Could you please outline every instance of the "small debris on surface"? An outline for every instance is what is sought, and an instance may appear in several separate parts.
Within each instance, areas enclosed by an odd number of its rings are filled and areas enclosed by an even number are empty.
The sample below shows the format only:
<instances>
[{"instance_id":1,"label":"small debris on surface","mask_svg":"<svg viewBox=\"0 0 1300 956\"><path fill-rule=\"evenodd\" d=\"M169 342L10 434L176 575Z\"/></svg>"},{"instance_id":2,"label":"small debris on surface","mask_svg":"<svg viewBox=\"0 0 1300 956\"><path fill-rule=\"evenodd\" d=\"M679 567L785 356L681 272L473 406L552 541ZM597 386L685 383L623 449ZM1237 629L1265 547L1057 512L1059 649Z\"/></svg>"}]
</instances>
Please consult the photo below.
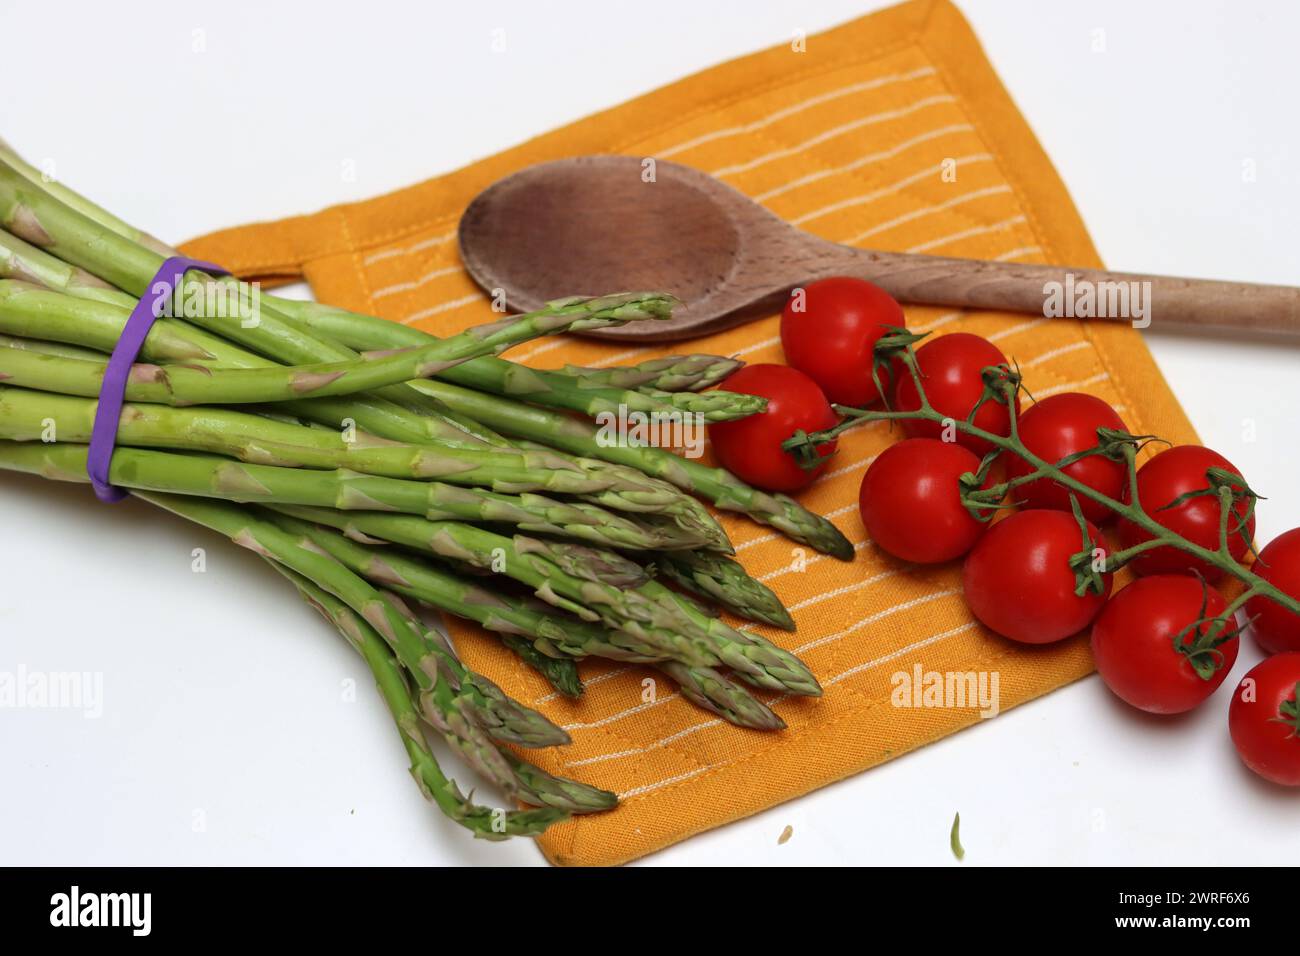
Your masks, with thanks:
<instances>
[{"instance_id":1,"label":"small debris on surface","mask_svg":"<svg viewBox=\"0 0 1300 956\"><path fill-rule=\"evenodd\" d=\"M778 845L783 845L790 839L793 833L793 828L788 824L781 833L778 839Z\"/></svg>"},{"instance_id":2,"label":"small debris on surface","mask_svg":"<svg viewBox=\"0 0 1300 956\"><path fill-rule=\"evenodd\" d=\"M960 861L964 859L965 852L960 840L960 812L955 814L950 833L950 845L955 858Z\"/></svg>"}]
</instances>

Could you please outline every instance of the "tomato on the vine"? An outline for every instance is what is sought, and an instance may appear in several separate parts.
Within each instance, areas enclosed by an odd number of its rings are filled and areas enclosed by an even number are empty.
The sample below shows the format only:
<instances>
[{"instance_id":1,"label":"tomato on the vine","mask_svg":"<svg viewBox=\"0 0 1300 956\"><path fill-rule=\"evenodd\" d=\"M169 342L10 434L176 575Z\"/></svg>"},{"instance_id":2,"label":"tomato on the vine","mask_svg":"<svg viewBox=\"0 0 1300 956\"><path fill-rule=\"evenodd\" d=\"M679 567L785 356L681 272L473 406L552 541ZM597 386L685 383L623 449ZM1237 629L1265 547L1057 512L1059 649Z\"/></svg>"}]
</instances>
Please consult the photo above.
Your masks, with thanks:
<instances>
[{"instance_id":1,"label":"tomato on the vine","mask_svg":"<svg viewBox=\"0 0 1300 956\"><path fill-rule=\"evenodd\" d=\"M1266 597L1261 595L1249 599L1245 605L1247 618L1252 619L1252 628L1259 645L1269 653L1300 652L1300 617ZM1300 529L1292 529L1275 538L1260 552L1252 570L1265 581L1293 598L1300 599Z\"/></svg>"},{"instance_id":2,"label":"tomato on the vine","mask_svg":"<svg viewBox=\"0 0 1300 956\"><path fill-rule=\"evenodd\" d=\"M1236 689L1229 710L1229 729L1234 746L1245 765L1264 778L1284 786L1300 786L1300 706L1296 703L1300 692L1300 653L1288 652L1267 658L1246 674Z\"/></svg>"},{"instance_id":3,"label":"tomato on the vine","mask_svg":"<svg viewBox=\"0 0 1300 956\"><path fill-rule=\"evenodd\" d=\"M826 466L824 462L811 469L803 469L793 454L782 449L782 443L800 430L813 432L835 426L837 418L819 387L811 378L796 369L774 364L757 364L744 367L727 378L723 386L730 391L766 397L769 401L764 412L733 421L713 423L709 428L709 435L718 458L725 468L750 484L771 491L793 491L810 485ZM819 453L830 456L837 444L832 440L817 447Z\"/></svg>"},{"instance_id":4,"label":"tomato on the vine","mask_svg":"<svg viewBox=\"0 0 1300 956\"><path fill-rule=\"evenodd\" d=\"M1159 575L1138 579L1112 597L1093 624L1091 642L1097 669L1106 685L1119 697L1138 709L1159 715L1187 712L1202 703L1222 684L1236 660L1240 643L1235 620L1217 626L1213 621L1222 618L1228 604L1217 590L1192 575Z\"/></svg>"},{"instance_id":5,"label":"tomato on the vine","mask_svg":"<svg viewBox=\"0 0 1300 956\"><path fill-rule=\"evenodd\" d=\"M1088 533L1094 552L1089 563L1101 587L1100 593L1089 587L1081 596L1076 593L1076 572L1070 565L1071 558L1084 550L1083 534L1074 516L1057 510L1022 510L993 525L979 540L966 559L963 570L964 595L970 609L983 624L999 634L1024 643L1041 644L1057 641L1082 631L1099 613L1112 589L1112 574L1103 570L1106 547L1095 527L1088 523Z\"/></svg>"},{"instance_id":6,"label":"tomato on the vine","mask_svg":"<svg viewBox=\"0 0 1300 956\"><path fill-rule=\"evenodd\" d=\"M961 502L959 480L963 474L977 472L981 461L966 448L929 438L913 438L898 442L881 453L869 467L861 483L859 499L861 515L869 537L879 548L900 559L920 563L939 563L955 559L970 550L986 526L970 514Z\"/></svg>"},{"instance_id":7,"label":"tomato on the vine","mask_svg":"<svg viewBox=\"0 0 1300 956\"><path fill-rule=\"evenodd\" d=\"M1103 427L1119 431L1127 430L1119 415L1103 400L1084 393L1059 393L1037 402L1020 417L1017 430L1022 443L1032 453L1053 465L1069 456L1097 446L1099 442L1098 429ZM1063 469L1066 475L1116 500L1120 499L1127 475L1126 464L1098 454L1074 462ZM1012 490L1011 498L1029 508L1071 511L1071 488L1047 478L1040 478ZM1101 524L1112 515L1108 509L1082 494L1076 493L1083 515L1090 521ZM1007 478L1023 478L1033 470L1027 462L1014 454L1007 454Z\"/></svg>"},{"instance_id":8,"label":"tomato on the vine","mask_svg":"<svg viewBox=\"0 0 1300 956\"><path fill-rule=\"evenodd\" d=\"M1220 454L1202 446L1184 445L1167 449L1146 462L1137 472L1138 499L1145 513L1161 526L1212 552L1219 548L1221 508L1218 498L1211 494L1191 497L1174 506L1175 500L1186 494L1209 489L1211 484L1206 472L1213 467L1240 477L1241 472ZM1219 579L1223 572L1208 562L1168 545L1162 545L1136 555L1130 566L1139 575L1196 571L1210 581ZM1255 520L1247 500L1241 499L1234 504L1228 519L1229 554L1239 562L1248 550L1247 539L1253 539ZM1126 549L1153 540L1151 533L1127 519L1121 519L1118 526L1121 543ZM1129 490L1126 485L1123 499L1125 504L1131 503Z\"/></svg>"},{"instance_id":9,"label":"tomato on the vine","mask_svg":"<svg viewBox=\"0 0 1300 956\"><path fill-rule=\"evenodd\" d=\"M970 333L956 332L933 339L916 350L915 356L925 394L932 408L946 417L965 422L985 394L984 368L1007 365L1006 356L988 339ZM1007 406L990 397L981 404L972 423L985 431L1002 436L1010 433L1010 414ZM922 407L915 380L907 369L901 369L895 376L891 407L900 411L914 411ZM903 430L911 437L943 438L943 424L926 420L903 420ZM958 432L952 437L955 442L982 456L993 447L987 440ZM1019 396L1014 400L1019 410Z\"/></svg>"},{"instance_id":10,"label":"tomato on the vine","mask_svg":"<svg viewBox=\"0 0 1300 956\"><path fill-rule=\"evenodd\" d=\"M794 290L782 313L780 335L785 356L789 365L806 373L820 386L829 400L836 403L860 407L876 401L880 396L873 379L874 349L880 338L889 332L890 327L904 327L905 319L901 306L885 291L865 280L849 277L830 277ZM888 376L882 374L882 383L887 383Z\"/></svg>"}]
</instances>

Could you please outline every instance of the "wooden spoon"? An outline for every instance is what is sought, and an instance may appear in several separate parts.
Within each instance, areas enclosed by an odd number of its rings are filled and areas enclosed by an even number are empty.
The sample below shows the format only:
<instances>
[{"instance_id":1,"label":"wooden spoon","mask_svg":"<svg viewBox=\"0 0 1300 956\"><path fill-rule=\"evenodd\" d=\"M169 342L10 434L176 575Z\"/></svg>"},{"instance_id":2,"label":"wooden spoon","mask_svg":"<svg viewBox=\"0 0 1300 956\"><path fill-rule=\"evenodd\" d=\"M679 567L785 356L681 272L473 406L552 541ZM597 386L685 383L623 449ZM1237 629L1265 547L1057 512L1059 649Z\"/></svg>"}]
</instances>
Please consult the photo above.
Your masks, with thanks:
<instances>
[{"instance_id":1,"label":"wooden spoon","mask_svg":"<svg viewBox=\"0 0 1300 956\"><path fill-rule=\"evenodd\" d=\"M793 287L833 275L853 275L876 283L901 302L1046 315L1047 283L1059 283L1062 304L1070 291L1101 283L1136 283L1148 316L1162 328L1209 328L1300 335L1300 288L1163 277L1056 266L981 261L859 249L827 241L791 226L739 192L704 173L679 164L627 156L583 156L533 165L499 181L474 198L459 225L460 252L468 272L488 291L501 290L509 307L526 312L562 295L628 290L666 290L684 301L672 320L639 322L587 334L631 341L671 341L710 333L771 312ZM1132 307L1118 319L1134 321Z\"/></svg>"}]
</instances>

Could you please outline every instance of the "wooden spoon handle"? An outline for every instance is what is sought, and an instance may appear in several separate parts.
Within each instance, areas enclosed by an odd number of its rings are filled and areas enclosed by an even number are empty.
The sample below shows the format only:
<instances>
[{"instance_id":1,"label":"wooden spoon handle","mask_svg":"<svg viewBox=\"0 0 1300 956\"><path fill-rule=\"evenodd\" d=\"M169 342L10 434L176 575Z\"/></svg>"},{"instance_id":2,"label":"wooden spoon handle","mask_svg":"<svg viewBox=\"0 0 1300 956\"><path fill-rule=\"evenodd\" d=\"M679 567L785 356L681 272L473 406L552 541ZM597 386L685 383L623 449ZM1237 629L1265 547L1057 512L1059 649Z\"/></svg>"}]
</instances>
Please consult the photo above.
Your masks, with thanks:
<instances>
[{"instance_id":1,"label":"wooden spoon handle","mask_svg":"<svg viewBox=\"0 0 1300 956\"><path fill-rule=\"evenodd\" d=\"M836 274L853 274L879 285L901 302L1082 318L1100 318L1130 321L1139 327L1241 330L1300 338L1300 288L1284 286L1180 278L1045 265L986 261L853 249L841 246L823 250L813 271L804 281Z\"/></svg>"}]
</instances>

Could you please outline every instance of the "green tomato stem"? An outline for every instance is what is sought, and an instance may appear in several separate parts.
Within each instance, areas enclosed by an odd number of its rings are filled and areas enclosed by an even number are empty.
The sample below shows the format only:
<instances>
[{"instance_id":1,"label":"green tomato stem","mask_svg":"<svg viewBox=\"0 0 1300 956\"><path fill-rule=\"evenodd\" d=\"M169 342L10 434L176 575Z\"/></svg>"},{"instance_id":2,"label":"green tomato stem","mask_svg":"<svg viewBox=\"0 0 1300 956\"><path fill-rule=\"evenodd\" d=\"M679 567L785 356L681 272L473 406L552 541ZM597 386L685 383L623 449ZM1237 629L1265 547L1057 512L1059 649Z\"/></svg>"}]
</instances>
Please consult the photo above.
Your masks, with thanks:
<instances>
[{"instance_id":1,"label":"green tomato stem","mask_svg":"<svg viewBox=\"0 0 1300 956\"><path fill-rule=\"evenodd\" d=\"M835 410L845 418L832 428L806 436L805 443L814 448L857 426L878 421L928 421L942 424L948 421L961 433L982 440L1003 451L1015 455L1030 465L1035 477L1047 477L1075 493L1098 503L1112 513L1129 521L1152 536L1152 541L1116 554L1107 560L1108 565L1118 558L1128 559L1141 551L1165 545L1187 553L1243 583L1251 596L1263 596L1300 616L1300 601L1274 586L1233 558L1227 548L1227 514L1234 509L1222 505L1220 547L1211 551L1166 528L1146 513L1139 503L1136 481L1136 450L1130 447L1125 450L1132 504L1126 504L1092 488L1029 450L1020 439L1014 401L1018 385L1008 384L1004 390L1010 412L1010 433L1006 436L993 433L967 422L951 419L934 410L928 402L918 373L912 369L921 399L921 408L911 411L866 409L835 405Z\"/></svg>"}]
</instances>

